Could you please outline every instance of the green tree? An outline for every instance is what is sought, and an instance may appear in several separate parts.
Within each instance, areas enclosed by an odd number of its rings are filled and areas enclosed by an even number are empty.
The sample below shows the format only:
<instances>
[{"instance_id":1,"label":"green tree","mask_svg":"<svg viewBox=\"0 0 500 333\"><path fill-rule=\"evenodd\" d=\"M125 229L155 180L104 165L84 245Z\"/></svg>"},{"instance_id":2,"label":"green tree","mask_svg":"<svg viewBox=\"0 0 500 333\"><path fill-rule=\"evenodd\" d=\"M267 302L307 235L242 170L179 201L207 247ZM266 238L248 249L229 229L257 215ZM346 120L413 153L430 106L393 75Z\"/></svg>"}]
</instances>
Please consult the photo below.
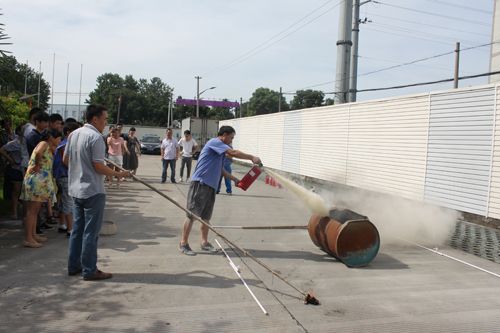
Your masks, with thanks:
<instances>
[{"instance_id":1,"label":"green tree","mask_svg":"<svg viewBox=\"0 0 500 333\"><path fill-rule=\"evenodd\" d=\"M297 90L296 94L291 102L291 109L295 110L316 107L324 105L324 93L320 91L308 89L309 90Z\"/></svg>"},{"instance_id":2,"label":"green tree","mask_svg":"<svg viewBox=\"0 0 500 333\"><path fill-rule=\"evenodd\" d=\"M208 111L206 116L210 119L214 119L221 120L230 119L234 118L234 111L231 111L231 109L226 107L210 107ZM228 101L227 99L223 99L223 101Z\"/></svg>"},{"instance_id":3,"label":"green tree","mask_svg":"<svg viewBox=\"0 0 500 333\"><path fill-rule=\"evenodd\" d=\"M280 95L279 92L262 87L255 90L251 97L249 101L249 112L245 115L248 116L266 114L278 112ZM285 98L281 95L281 110L284 111L288 110L289 108Z\"/></svg>"},{"instance_id":4,"label":"green tree","mask_svg":"<svg viewBox=\"0 0 500 333\"><path fill-rule=\"evenodd\" d=\"M334 105L334 99L332 98L328 98L325 100L325 104L326 106L330 105Z\"/></svg>"},{"instance_id":5,"label":"green tree","mask_svg":"<svg viewBox=\"0 0 500 333\"><path fill-rule=\"evenodd\" d=\"M43 110L47 108L50 94L50 85L43 78L43 74L40 80L40 96L37 96L38 92L39 74L33 69L25 64L21 64L12 56L2 56L0 59L0 96L13 96L14 94L23 95L25 90L25 80L27 76L26 95L31 97L24 96L23 99L31 102L34 106L38 104L38 98L40 98L40 106Z\"/></svg>"},{"instance_id":6,"label":"green tree","mask_svg":"<svg viewBox=\"0 0 500 333\"><path fill-rule=\"evenodd\" d=\"M244 102L240 105L241 111L241 116L243 117L247 117L252 115L249 108L250 104L249 102ZM236 110L236 112L235 117L238 118L240 117L240 110Z\"/></svg>"},{"instance_id":7,"label":"green tree","mask_svg":"<svg viewBox=\"0 0 500 333\"><path fill-rule=\"evenodd\" d=\"M141 115L144 125L155 125L166 126L168 123L168 107L173 94L173 88L170 87L159 78L154 76L149 82L144 79L139 80L139 91L146 101L147 108L142 110L143 113ZM174 115L175 117L175 110Z\"/></svg>"},{"instance_id":8,"label":"green tree","mask_svg":"<svg viewBox=\"0 0 500 333\"><path fill-rule=\"evenodd\" d=\"M97 78L97 87L93 91L89 93L89 99L85 101L90 104L100 104L104 105L108 108L108 112L109 122L113 123L117 121L116 117L118 108L120 94L122 93L122 89L124 85L124 80L117 74L110 73L106 73L101 75Z\"/></svg>"},{"instance_id":9,"label":"green tree","mask_svg":"<svg viewBox=\"0 0 500 333\"><path fill-rule=\"evenodd\" d=\"M129 124L136 124L162 126L167 125L168 107L172 95L173 89L166 84L159 78L155 77L150 80L142 79L136 80L132 75L126 75L123 79L120 75L111 73L105 73L97 78L97 87L89 95L88 103L101 104L108 106L109 122L121 122ZM120 119L117 121L117 116L118 106L120 106Z\"/></svg>"},{"instance_id":10,"label":"green tree","mask_svg":"<svg viewBox=\"0 0 500 333\"><path fill-rule=\"evenodd\" d=\"M26 103L19 101L20 94L19 93L9 96L0 96L0 119L8 119L12 121L13 128L26 122L28 115L29 111L29 107Z\"/></svg>"},{"instance_id":11,"label":"green tree","mask_svg":"<svg viewBox=\"0 0 500 333\"><path fill-rule=\"evenodd\" d=\"M192 106L182 105L175 104L173 110L174 108L174 112L173 116L174 120L182 121L182 119L195 116L195 107ZM177 97L182 99L182 95Z\"/></svg>"}]
</instances>

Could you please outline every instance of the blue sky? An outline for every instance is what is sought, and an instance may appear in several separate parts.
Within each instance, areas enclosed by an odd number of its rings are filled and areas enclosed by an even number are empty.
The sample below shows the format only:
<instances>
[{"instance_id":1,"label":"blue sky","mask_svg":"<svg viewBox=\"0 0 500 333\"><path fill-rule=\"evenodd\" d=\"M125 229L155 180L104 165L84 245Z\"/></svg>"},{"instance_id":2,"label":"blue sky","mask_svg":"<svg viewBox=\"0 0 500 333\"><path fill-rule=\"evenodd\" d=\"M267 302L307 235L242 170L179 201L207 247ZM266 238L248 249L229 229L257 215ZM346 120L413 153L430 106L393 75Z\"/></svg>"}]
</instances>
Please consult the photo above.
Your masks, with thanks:
<instances>
[{"instance_id":1,"label":"blue sky","mask_svg":"<svg viewBox=\"0 0 500 333\"><path fill-rule=\"evenodd\" d=\"M318 86L318 84L335 80L336 48L340 0L274 1L211 0L121 1L4 0L1 5L6 31L14 44L9 48L18 59L35 67L42 61L42 72L47 81L52 82L52 57L56 54L55 79L55 103L65 103L66 67L70 62L69 91L78 93L79 88L80 64L83 64L82 92L94 90L96 77L105 72L131 74L136 78L159 77L174 88L174 94L189 98L196 95L196 75L201 75L200 90L214 85L218 88L206 92L202 97L217 99L226 98L230 100L248 99L257 87L266 87L276 90L292 91L312 86L325 92L334 92L334 82ZM458 40L464 48L491 43L493 0L380 0L379 3L367 3L361 7L361 17L372 21L361 25L359 52L360 56L358 73L362 74L418 59L453 51ZM449 78L453 76L454 54L423 62L358 77L358 89L373 88ZM489 46L462 52L460 74L465 75L483 73L489 70ZM360 93L357 100L362 100L451 88L452 83L393 91ZM460 87L488 83L486 78L461 81ZM78 103L78 96L71 94L68 103Z\"/></svg>"}]
</instances>

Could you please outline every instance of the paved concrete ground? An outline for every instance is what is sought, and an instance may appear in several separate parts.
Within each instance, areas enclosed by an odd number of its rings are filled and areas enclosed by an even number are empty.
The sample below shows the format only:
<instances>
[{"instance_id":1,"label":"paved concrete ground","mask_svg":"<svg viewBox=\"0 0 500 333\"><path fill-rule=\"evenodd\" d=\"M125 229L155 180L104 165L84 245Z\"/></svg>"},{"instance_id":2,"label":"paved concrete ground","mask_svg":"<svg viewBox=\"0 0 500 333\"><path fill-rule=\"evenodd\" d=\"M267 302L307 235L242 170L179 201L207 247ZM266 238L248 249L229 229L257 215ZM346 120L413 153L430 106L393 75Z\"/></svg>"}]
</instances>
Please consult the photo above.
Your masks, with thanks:
<instances>
[{"instance_id":1,"label":"paved concrete ground","mask_svg":"<svg viewBox=\"0 0 500 333\"><path fill-rule=\"evenodd\" d=\"M276 299L235 255L230 252L246 280L269 313L266 317L251 298L222 255L200 254L191 258L178 253L179 237L184 213L137 182L127 182L119 189L109 189L106 218L117 222L118 234L100 238L99 267L115 274L112 280L98 282L88 282L66 275L67 239L54 231L49 233L50 241L42 249L27 249L20 246L22 236L19 222L0 221L0 331L11 332L315 332L500 332L500 279L462 264L413 246L384 246L368 268L350 269L326 256L312 244L305 230L269 231L225 230L225 234L279 272L291 282L304 290L313 289L323 305L319 306L303 305L293 290L247 259L250 266L274 293ZM305 225L310 215L289 192L258 183L245 192L236 190L234 196L218 195L212 223L218 225ZM159 184L160 161L158 156L143 156L141 160L140 176L180 202L184 202L188 185ZM500 268L497 264L451 248L441 248L444 252L500 274ZM198 250L199 234L197 227L191 238L192 247Z\"/></svg>"}]
</instances>

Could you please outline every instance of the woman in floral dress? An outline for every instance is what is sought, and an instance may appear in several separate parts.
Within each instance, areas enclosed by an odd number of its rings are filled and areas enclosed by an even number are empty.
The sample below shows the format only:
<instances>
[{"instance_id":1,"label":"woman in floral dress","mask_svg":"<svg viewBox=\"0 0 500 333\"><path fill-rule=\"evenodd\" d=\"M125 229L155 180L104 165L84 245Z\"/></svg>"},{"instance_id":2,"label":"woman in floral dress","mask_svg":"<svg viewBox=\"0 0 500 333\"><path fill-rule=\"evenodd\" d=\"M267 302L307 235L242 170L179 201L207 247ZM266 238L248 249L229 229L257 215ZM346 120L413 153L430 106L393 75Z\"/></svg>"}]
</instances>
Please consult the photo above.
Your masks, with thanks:
<instances>
[{"instance_id":1,"label":"woman in floral dress","mask_svg":"<svg viewBox=\"0 0 500 333\"><path fill-rule=\"evenodd\" d=\"M62 133L56 130L52 129L44 133L42 140L35 148L31 156L27 170L24 179L20 198L26 203L26 213L24 222L25 226L25 238L23 244L25 247L38 248L42 246L42 242L47 241L46 237L36 234L36 228L37 216L41 206L45 202L55 203L57 190L52 173L53 156L57 146L60 142Z\"/></svg>"}]
</instances>

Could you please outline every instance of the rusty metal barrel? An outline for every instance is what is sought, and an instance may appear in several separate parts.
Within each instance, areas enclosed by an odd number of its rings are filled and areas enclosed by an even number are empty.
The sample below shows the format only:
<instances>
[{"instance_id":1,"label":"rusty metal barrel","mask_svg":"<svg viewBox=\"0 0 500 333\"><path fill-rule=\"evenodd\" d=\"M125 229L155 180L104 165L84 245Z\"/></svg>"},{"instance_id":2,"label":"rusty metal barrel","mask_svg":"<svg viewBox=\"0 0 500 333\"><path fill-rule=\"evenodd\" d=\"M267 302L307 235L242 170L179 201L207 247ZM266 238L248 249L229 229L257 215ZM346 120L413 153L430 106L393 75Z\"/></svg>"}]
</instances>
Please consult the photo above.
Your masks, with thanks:
<instances>
[{"instance_id":1,"label":"rusty metal barrel","mask_svg":"<svg viewBox=\"0 0 500 333\"><path fill-rule=\"evenodd\" d=\"M310 237L314 244L349 267L362 267L368 265L377 255L380 245L380 239L378 231L374 224L366 217L347 209L333 209L328 216L313 215L309 220L308 230Z\"/></svg>"}]
</instances>

